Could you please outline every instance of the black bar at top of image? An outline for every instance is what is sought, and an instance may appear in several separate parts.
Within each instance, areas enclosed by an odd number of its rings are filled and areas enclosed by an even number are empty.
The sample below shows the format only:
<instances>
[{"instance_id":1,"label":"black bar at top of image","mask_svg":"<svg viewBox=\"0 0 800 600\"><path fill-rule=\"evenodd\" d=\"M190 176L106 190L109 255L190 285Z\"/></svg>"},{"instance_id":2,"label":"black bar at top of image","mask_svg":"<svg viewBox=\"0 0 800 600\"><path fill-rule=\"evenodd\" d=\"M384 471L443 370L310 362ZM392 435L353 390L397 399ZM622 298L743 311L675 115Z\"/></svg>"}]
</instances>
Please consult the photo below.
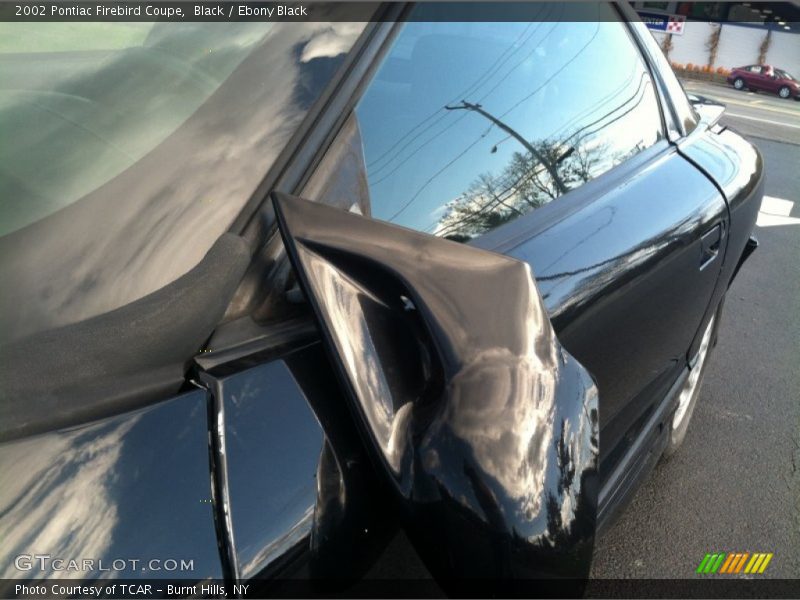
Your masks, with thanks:
<instances>
[{"instance_id":1,"label":"black bar at top of image","mask_svg":"<svg viewBox=\"0 0 800 600\"><path fill-rule=\"evenodd\" d=\"M308 21L358 22L379 21L394 13L383 9L386 3L363 1L304 2L295 0L283 2L169 1L107 1L81 1L59 0L33 1L0 0L0 21L5 22L212 22L245 21L303 22ZM514 0L509 2L449 0L417 3L417 8L408 18L413 21L486 22L571 21L596 21L610 18L608 11L597 11L598 2L576 0L545 3L534 0ZM696 16L687 16L688 20L705 20ZM681 3L686 7L695 3Z\"/></svg>"}]
</instances>

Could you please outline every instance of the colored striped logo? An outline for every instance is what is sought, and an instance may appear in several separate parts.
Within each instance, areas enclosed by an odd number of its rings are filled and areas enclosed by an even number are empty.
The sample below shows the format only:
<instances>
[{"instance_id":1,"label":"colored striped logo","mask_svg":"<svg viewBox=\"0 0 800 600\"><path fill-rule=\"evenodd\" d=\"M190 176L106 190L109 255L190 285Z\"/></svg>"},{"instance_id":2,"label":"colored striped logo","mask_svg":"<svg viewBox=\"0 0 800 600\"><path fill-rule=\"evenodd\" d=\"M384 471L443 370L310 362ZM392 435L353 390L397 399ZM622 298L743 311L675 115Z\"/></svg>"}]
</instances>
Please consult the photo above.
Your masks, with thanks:
<instances>
[{"instance_id":1,"label":"colored striped logo","mask_svg":"<svg viewBox=\"0 0 800 600\"><path fill-rule=\"evenodd\" d=\"M711 554L707 553L697 568L696 573L701 574L760 574L764 572L773 556L773 553L752 553L745 552L741 553L715 553Z\"/></svg>"}]
</instances>

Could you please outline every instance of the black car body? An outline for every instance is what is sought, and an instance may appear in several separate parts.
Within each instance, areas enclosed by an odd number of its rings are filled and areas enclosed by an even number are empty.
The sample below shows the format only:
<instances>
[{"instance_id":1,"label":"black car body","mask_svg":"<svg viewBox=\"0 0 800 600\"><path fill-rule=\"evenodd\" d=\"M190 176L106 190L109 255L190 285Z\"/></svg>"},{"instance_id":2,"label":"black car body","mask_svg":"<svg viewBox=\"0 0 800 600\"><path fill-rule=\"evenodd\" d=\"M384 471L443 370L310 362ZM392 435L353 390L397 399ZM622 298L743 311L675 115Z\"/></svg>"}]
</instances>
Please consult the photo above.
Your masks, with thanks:
<instances>
[{"instance_id":1,"label":"black car body","mask_svg":"<svg viewBox=\"0 0 800 600\"><path fill-rule=\"evenodd\" d=\"M341 588L380 564L381 551L401 527L432 576L446 588L470 594L462 581L473 578L500 585L542 578L586 576L595 532L608 524L669 443L672 419L703 340L733 278L755 244L751 237L763 189L763 166L756 148L717 121L719 110L690 103L649 33L623 9L602 5L516 5L481 10L514 10L515 20L448 22L444 5L382 6L381 18L346 31L336 27L299 33L288 23L257 40L221 32L219 46L201 53L189 27L173 39L169 24L154 27L143 46L111 57L79 51L62 56L4 56L4 124L29 122L18 138L49 157L37 166L7 155L4 196L26 197L41 215L19 214L0 240L4 315L0 520L3 578L106 577L258 582L266 593L281 593L276 581L300 579ZM137 121L118 132L110 103L123 101L125 86L108 73L148 74L155 64L166 71L162 85L207 86L204 98L140 152L118 146L137 132ZM79 189L64 207L46 200L70 166L63 153L88 157L98 138L123 157L103 181ZM62 69L90 66L56 90L33 91L30 74L60 61ZM593 72L616 86L576 91L574 82ZM440 176L464 156L472 162L443 184ZM86 125L79 117L89 101L104 116ZM538 137L534 129L559 125L563 135ZM30 106L47 110L48 128ZM236 58L235 49L250 43L250 54Z\"/></svg>"}]
</instances>

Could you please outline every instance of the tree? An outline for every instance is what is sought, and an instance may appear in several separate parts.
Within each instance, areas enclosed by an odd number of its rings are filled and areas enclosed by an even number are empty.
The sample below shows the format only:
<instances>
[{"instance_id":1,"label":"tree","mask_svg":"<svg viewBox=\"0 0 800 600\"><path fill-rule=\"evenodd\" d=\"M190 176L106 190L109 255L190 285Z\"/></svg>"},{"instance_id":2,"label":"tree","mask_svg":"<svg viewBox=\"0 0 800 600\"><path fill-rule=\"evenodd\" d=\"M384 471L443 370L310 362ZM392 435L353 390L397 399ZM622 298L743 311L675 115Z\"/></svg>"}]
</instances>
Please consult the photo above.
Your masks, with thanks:
<instances>
[{"instance_id":1,"label":"tree","mask_svg":"<svg viewBox=\"0 0 800 600\"><path fill-rule=\"evenodd\" d=\"M722 27L718 24L711 24L713 29L705 45L709 53L708 58L708 64L711 68L714 66L716 59L720 42Z\"/></svg>"},{"instance_id":2,"label":"tree","mask_svg":"<svg viewBox=\"0 0 800 600\"><path fill-rule=\"evenodd\" d=\"M669 55L673 47L673 43L672 39L674 34L669 33L664 36L662 41L661 46L662 51L667 59L669 59Z\"/></svg>"},{"instance_id":3,"label":"tree","mask_svg":"<svg viewBox=\"0 0 800 600\"><path fill-rule=\"evenodd\" d=\"M769 29L766 34L759 47L758 64L765 64L766 62L767 55L772 43L772 31L773 30Z\"/></svg>"}]
</instances>

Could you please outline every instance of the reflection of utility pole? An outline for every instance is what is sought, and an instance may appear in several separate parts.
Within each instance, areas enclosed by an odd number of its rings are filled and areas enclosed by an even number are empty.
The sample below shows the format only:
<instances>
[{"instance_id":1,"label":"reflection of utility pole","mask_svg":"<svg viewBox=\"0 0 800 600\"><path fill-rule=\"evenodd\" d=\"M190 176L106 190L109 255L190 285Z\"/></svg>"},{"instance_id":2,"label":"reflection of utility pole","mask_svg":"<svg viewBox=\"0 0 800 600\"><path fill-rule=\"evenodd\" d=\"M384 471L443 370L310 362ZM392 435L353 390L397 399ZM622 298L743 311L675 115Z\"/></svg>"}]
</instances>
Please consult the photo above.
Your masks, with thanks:
<instances>
[{"instance_id":1,"label":"reflection of utility pole","mask_svg":"<svg viewBox=\"0 0 800 600\"><path fill-rule=\"evenodd\" d=\"M566 193L567 189L557 172L556 168L531 144L513 129L489 113L482 109L480 104L469 103L462 99L461 105L455 106L445 106L445 110L470 110L480 114L513 137L520 143L544 166L555 183L560 195Z\"/></svg>"}]
</instances>

